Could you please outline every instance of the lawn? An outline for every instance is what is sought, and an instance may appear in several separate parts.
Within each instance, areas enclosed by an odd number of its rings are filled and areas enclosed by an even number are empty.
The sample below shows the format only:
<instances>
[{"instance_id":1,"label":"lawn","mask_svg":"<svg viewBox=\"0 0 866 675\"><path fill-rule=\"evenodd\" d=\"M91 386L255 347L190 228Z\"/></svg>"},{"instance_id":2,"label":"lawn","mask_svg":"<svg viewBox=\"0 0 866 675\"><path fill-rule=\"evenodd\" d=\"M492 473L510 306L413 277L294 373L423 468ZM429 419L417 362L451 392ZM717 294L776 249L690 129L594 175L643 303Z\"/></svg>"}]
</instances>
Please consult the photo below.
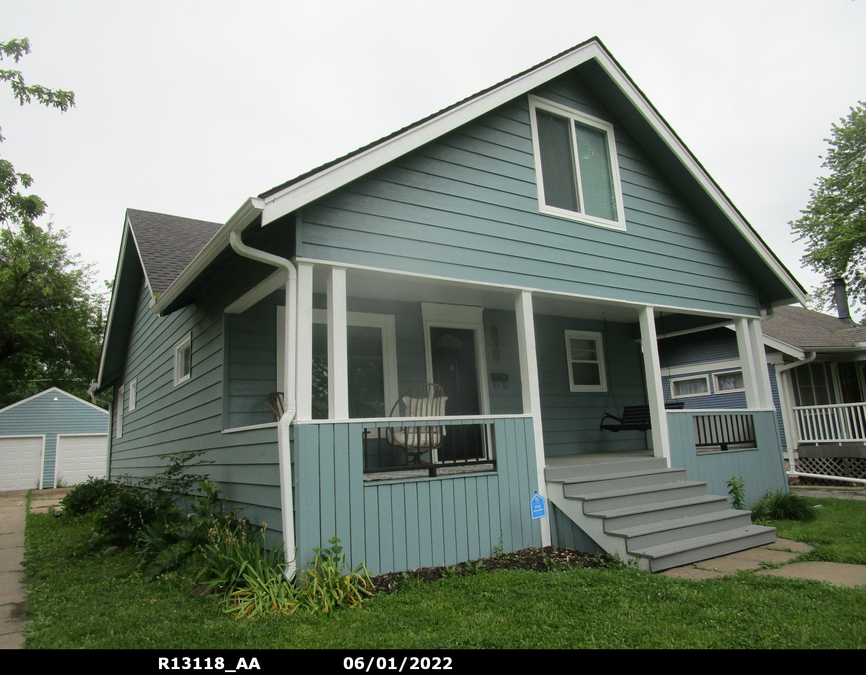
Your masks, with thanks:
<instances>
[{"instance_id":1,"label":"lawn","mask_svg":"<svg viewBox=\"0 0 866 675\"><path fill-rule=\"evenodd\" d=\"M541 648L866 648L866 588L855 589L741 573L733 577L698 582L677 580L627 569L571 569L553 572L499 571L411 584L396 594L375 596L356 609L336 611L332 616L297 614L253 622L232 620L210 597L190 597L194 580L176 573L149 583L138 573L132 554L95 555L84 552L91 528L86 519L32 515L28 518L25 554L30 581L27 648L160 648L164 649L301 648L374 649ZM851 507L837 500L825 500L818 519L852 520L862 533L866 516L866 501ZM849 553L837 543L821 544L842 555L862 556L864 546L861 538Z\"/></svg>"}]
</instances>

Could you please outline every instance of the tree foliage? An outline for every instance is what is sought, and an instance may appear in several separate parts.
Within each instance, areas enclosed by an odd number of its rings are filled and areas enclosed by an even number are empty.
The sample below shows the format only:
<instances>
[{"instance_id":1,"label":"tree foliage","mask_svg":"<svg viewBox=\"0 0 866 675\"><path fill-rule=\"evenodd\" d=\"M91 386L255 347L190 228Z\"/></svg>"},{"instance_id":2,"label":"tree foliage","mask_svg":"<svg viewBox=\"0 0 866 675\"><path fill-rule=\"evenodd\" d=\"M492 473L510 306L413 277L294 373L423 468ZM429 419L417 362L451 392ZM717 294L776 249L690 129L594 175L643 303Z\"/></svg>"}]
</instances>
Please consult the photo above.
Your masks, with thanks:
<instances>
[{"instance_id":1,"label":"tree foliage","mask_svg":"<svg viewBox=\"0 0 866 675\"><path fill-rule=\"evenodd\" d=\"M803 262L829 279L845 278L851 299L857 304L866 305L866 104L859 102L840 123L832 125L831 138L827 139L829 146L822 166L829 169L830 175L818 178L807 206L799 219L790 223L793 229L806 243L806 253ZM832 291L828 283L816 290L815 296L826 305L832 302Z\"/></svg>"},{"instance_id":2,"label":"tree foliage","mask_svg":"<svg viewBox=\"0 0 866 675\"><path fill-rule=\"evenodd\" d=\"M67 232L53 229L52 223L42 227L37 221L46 212L46 204L39 196L25 193L34 182L29 174L17 172L8 160L0 157L0 407L53 385L83 397L96 373L101 335L102 313L100 296L93 291L94 274L91 266L81 264L79 257L71 254L66 243ZM0 80L10 84L14 97L22 104L34 102L66 112L75 103L72 91L52 90L42 86L26 84L20 70L0 69ZM29 40L21 39L0 43L0 61L12 58L16 63L31 50Z\"/></svg>"}]
</instances>

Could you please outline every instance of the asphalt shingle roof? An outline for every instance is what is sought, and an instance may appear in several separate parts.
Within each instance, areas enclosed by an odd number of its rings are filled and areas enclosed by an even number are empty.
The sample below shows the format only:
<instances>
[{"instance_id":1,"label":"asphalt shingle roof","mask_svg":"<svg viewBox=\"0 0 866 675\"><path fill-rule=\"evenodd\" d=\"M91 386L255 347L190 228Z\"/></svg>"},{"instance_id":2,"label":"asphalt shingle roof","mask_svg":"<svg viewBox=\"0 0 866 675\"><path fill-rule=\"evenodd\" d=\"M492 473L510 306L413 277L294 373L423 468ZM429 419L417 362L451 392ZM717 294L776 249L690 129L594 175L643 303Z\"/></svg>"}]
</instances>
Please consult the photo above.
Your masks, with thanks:
<instances>
[{"instance_id":1,"label":"asphalt shingle roof","mask_svg":"<svg viewBox=\"0 0 866 675\"><path fill-rule=\"evenodd\" d=\"M132 209L126 209L146 275L151 285L151 293L162 294L190 263L222 226L222 224Z\"/></svg>"},{"instance_id":2,"label":"asphalt shingle roof","mask_svg":"<svg viewBox=\"0 0 866 675\"><path fill-rule=\"evenodd\" d=\"M778 307L771 318L762 321L762 329L765 334L801 349L810 350L849 348L853 349L860 343L866 343L866 327L849 325L833 316L795 306Z\"/></svg>"}]
</instances>

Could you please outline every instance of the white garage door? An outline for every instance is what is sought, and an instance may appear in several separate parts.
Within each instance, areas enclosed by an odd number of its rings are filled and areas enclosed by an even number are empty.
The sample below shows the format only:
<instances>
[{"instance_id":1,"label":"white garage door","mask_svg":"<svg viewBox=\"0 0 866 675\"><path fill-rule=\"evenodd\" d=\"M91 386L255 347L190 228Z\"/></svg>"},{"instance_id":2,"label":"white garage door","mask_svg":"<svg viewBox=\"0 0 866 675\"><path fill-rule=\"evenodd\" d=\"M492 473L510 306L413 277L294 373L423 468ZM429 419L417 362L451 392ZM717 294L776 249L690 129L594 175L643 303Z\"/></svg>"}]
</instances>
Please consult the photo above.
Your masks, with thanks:
<instances>
[{"instance_id":1,"label":"white garage door","mask_svg":"<svg viewBox=\"0 0 866 675\"><path fill-rule=\"evenodd\" d=\"M44 441L42 436L32 437L0 437L0 491L33 489L40 487Z\"/></svg>"},{"instance_id":2,"label":"white garage door","mask_svg":"<svg viewBox=\"0 0 866 675\"><path fill-rule=\"evenodd\" d=\"M89 476L100 478L105 477L107 449L107 434L96 435L58 435L55 478L55 485L71 486L86 481Z\"/></svg>"}]
</instances>

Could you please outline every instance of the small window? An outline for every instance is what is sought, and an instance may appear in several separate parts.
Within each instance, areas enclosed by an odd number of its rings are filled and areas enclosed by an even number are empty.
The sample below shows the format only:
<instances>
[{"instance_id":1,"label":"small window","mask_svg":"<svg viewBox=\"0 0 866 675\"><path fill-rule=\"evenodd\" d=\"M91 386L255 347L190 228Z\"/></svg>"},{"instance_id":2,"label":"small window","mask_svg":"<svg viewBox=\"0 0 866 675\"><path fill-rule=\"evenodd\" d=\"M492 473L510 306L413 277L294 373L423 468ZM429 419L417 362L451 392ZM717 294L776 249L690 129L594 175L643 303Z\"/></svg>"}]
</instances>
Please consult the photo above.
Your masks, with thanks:
<instances>
[{"instance_id":1,"label":"small window","mask_svg":"<svg viewBox=\"0 0 866 675\"><path fill-rule=\"evenodd\" d=\"M706 396L710 394L709 379L708 375L701 375L692 377L682 378L671 380L671 393L673 398L686 398L691 397Z\"/></svg>"},{"instance_id":2,"label":"small window","mask_svg":"<svg viewBox=\"0 0 866 675\"><path fill-rule=\"evenodd\" d=\"M128 409L131 413L131 411L135 410L136 406L137 384L137 378L132 379L129 384Z\"/></svg>"},{"instance_id":3,"label":"small window","mask_svg":"<svg viewBox=\"0 0 866 675\"><path fill-rule=\"evenodd\" d=\"M570 391L574 392L607 391L602 340L601 334L593 332L565 331L569 376Z\"/></svg>"},{"instance_id":4,"label":"small window","mask_svg":"<svg viewBox=\"0 0 866 675\"><path fill-rule=\"evenodd\" d=\"M122 385L117 388L114 408L115 414L115 428L114 430L115 438L122 438L123 407L124 403L124 387Z\"/></svg>"},{"instance_id":5,"label":"small window","mask_svg":"<svg viewBox=\"0 0 866 675\"><path fill-rule=\"evenodd\" d=\"M745 391L744 378L741 370L718 373L714 373L714 386L716 394L732 393Z\"/></svg>"},{"instance_id":6,"label":"small window","mask_svg":"<svg viewBox=\"0 0 866 675\"><path fill-rule=\"evenodd\" d=\"M530 97L534 145L540 210L545 213L619 229L625 229L619 173L612 125L557 104Z\"/></svg>"},{"instance_id":7,"label":"small window","mask_svg":"<svg viewBox=\"0 0 866 675\"><path fill-rule=\"evenodd\" d=\"M190 379L191 375L191 334L190 332L175 345L174 356L174 384L178 385Z\"/></svg>"}]
</instances>

